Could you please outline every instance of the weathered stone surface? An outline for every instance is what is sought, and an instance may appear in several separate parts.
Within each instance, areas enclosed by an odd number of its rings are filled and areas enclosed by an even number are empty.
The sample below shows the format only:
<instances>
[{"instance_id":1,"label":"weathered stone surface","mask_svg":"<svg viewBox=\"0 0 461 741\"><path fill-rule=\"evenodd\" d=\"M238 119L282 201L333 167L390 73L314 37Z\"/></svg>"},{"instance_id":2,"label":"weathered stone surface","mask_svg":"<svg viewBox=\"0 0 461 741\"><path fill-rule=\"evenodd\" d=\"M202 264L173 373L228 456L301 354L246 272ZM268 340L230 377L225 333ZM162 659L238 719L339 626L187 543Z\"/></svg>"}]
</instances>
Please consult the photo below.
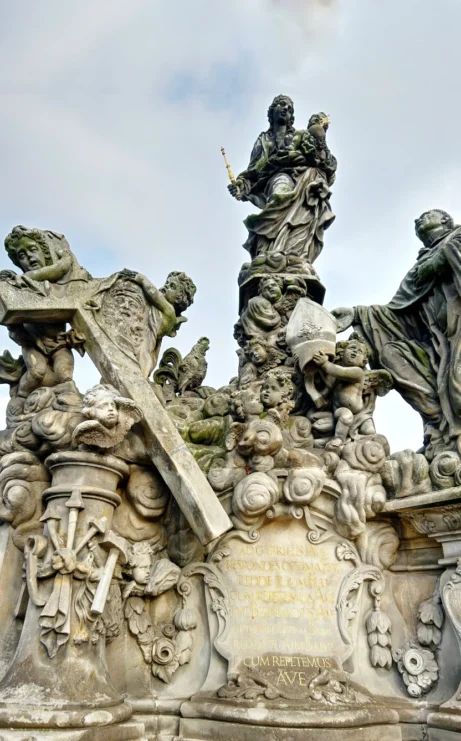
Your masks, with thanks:
<instances>
[{"instance_id":1,"label":"weathered stone surface","mask_svg":"<svg viewBox=\"0 0 461 741\"><path fill-rule=\"evenodd\" d=\"M327 145L328 115L314 114L305 129L295 130L292 100L278 95L269 108L269 129L258 136L248 168L235 179L228 165L231 195L262 210L246 219L250 260L241 268L239 316L234 328L239 363L219 389L206 385L208 339L201 336L186 355L169 346L160 355L162 338L175 336L197 291L189 276L175 270L159 290L144 276L126 269L104 279L93 279L77 261L63 235L17 226L6 239L7 254L22 273L0 272L0 317L22 355L0 354L0 382L10 385L5 429L0 431L0 659L0 741L114 741L319 740L446 741L461 737L460 673L461 639L461 449L459 443L459 229L445 212L431 210L415 222L423 248L389 305L328 310L322 306L326 293L313 266L333 218L329 203L337 164ZM424 418L424 448L394 452L374 424L375 406L394 387ZM101 373L101 383L82 394L73 380L74 352L87 352ZM335 335L351 325L357 331L344 340ZM356 287L350 303L360 301Z\"/></svg>"},{"instance_id":2,"label":"weathered stone surface","mask_svg":"<svg viewBox=\"0 0 461 741\"><path fill-rule=\"evenodd\" d=\"M306 525L296 519L279 518L261 529L259 539L253 541L240 532L225 541L225 555L219 562L219 570L228 593L229 605L228 627L225 640L220 640L219 649L229 660L229 673L233 676L248 669L262 675L267 675L277 687L299 693L306 684L306 669L327 669L339 666L350 651L346 636L342 637L337 617L337 605L341 583L353 567L352 562L340 561L336 555L336 549L343 542L340 537L318 544L308 541Z\"/></svg>"},{"instance_id":3,"label":"weathered stone surface","mask_svg":"<svg viewBox=\"0 0 461 741\"><path fill-rule=\"evenodd\" d=\"M1 322L8 325L30 320L45 322L72 321L74 325L85 338L85 348L105 380L115 386L119 392L133 399L144 412L144 419L150 439L149 451L155 464L177 497L186 514L189 524L195 528L205 543L211 541L229 527L228 520L166 414L156 395L145 379L134 348L119 346L108 338L111 322L115 319L107 308L108 315L104 318L104 299L99 307L98 298L117 286L117 276L112 276L107 287L101 282L86 282L74 281L63 295L56 296L56 291L48 296L22 286L18 289L12 279L0 284L0 301L3 308ZM139 277L124 273L122 277L122 295L126 290L126 283L137 281ZM155 353L162 335L158 334L151 339L152 348L151 353ZM94 314L102 310L103 319L95 320Z\"/></svg>"}]
</instances>

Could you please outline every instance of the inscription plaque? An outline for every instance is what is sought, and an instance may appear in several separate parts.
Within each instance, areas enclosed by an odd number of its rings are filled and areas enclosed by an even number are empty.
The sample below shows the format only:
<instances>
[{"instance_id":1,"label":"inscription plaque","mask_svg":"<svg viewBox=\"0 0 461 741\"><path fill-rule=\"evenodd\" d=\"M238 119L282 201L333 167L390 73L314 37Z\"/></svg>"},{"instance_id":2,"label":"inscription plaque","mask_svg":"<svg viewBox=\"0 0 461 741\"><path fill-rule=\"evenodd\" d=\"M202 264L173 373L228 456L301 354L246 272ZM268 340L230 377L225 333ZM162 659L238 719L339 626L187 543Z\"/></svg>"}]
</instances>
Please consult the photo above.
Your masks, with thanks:
<instances>
[{"instance_id":1,"label":"inscription plaque","mask_svg":"<svg viewBox=\"0 0 461 741\"><path fill-rule=\"evenodd\" d=\"M225 544L231 553L221 561L220 566L229 594L229 627L225 640L231 660L229 666L230 673L238 671L244 666L277 673L279 681L304 685L306 669L340 668L348 648L339 631L336 607L338 592L343 578L352 568L350 562L338 561L335 548L343 541L337 535L319 544L309 543L306 526L300 520L286 518L264 525L257 541L248 543L234 537Z\"/></svg>"}]
</instances>

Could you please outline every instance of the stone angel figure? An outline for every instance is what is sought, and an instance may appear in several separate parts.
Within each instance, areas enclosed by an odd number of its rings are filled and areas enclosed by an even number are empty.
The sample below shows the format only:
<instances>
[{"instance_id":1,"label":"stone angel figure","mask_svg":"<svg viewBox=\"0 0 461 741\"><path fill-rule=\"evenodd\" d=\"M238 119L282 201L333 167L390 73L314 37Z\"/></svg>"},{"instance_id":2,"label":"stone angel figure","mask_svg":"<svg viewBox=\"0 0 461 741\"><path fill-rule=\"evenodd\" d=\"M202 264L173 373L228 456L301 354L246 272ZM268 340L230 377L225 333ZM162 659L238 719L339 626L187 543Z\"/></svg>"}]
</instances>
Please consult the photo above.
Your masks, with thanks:
<instances>
[{"instance_id":1,"label":"stone angel figure","mask_svg":"<svg viewBox=\"0 0 461 741\"><path fill-rule=\"evenodd\" d=\"M342 449L348 438L352 439L360 435L374 435L376 431L373 419L376 397L386 395L393 387L392 377L386 370L366 370L370 350L362 337L354 332L347 341L337 343L335 363L331 362L326 354L320 350L314 354L313 360L323 373L325 384L324 397L332 403L334 427L334 438L327 443L326 448L330 450ZM331 420L331 413L316 414L319 422L323 418L325 427Z\"/></svg>"},{"instance_id":2,"label":"stone angel figure","mask_svg":"<svg viewBox=\"0 0 461 741\"><path fill-rule=\"evenodd\" d=\"M17 225L5 239L5 249L12 263L23 271L21 275L9 270L0 271L0 280L5 281L22 291L29 291L41 295L62 297L71 283L87 284L91 279L89 273L79 265L64 235L55 232ZM24 370L19 380L18 396L24 398L41 386L54 386L72 381L74 362L71 349L75 349L83 356L85 336L73 329L67 330L65 321L48 323L31 322L9 326L9 334L12 340L21 346Z\"/></svg>"},{"instance_id":3,"label":"stone angel figure","mask_svg":"<svg viewBox=\"0 0 461 741\"><path fill-rule=\"evenodd\" d=\"M141 420L143 416L142 411L138 405L130 399L124 398L119 395L115 388L109 385L98 384L92 388L85 394L82 404L82 414L86 419L75 427L72 440L76 444L83 444L90 447L105 448L112 448L122 441L133 425Z\"/></svg>"},{"instance_id":4,"label":"stone angel figure","mask_svg":"<svg viewBox=\"0 0 461 741\"><path fill-rule=\"evenodd\" d=\"M26 227L21 225L14 227L5 239L5 248L9 257L13 264L22 270L22 276L8 270L0 271L0 279L12 282L19 288L25 288L44 295L52 294L57 295L62 295L63 289L58 287L77 281L87 282L91 280L90 274L79 265L64 235L52 231Z\"/></svg>"}]
</instances>

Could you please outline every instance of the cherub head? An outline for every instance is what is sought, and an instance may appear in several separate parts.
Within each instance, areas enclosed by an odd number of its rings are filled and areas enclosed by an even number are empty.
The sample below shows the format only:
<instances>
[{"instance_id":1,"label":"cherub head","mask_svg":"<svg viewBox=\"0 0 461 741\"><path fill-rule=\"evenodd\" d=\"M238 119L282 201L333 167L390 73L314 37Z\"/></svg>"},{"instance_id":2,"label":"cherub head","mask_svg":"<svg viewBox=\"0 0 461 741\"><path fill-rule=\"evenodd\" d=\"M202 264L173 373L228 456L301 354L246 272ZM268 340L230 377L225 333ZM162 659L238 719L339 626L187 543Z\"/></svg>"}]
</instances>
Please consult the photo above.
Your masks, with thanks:
<instances>
[{"instance_id":1,"label":"cherub head","mask_svg":"<svg viewBox=\"0 0 461 741\"><path fill-rule=\"evenodd\" d=\"M240 348L244 348L246 344L247 338L241 323L239 319L234 326L234 330L233 334L234 338L237 342Z\"/></svg>"},{"instance_id":2,"label":"cherub head","mask_svg":"<svg viewBox=\"0 0 461 741\"><path fill-rule=\"evenodd\" d=\"M261 414L263 411L263 407L260 400L260 392L259 385L253 383L252 385L234 392L230 398L229 409L230 413L234 419L241 421L245 420L252 416Z\"/></svg>"},{"instance_id":3,"label":"cherub head","mask_svg":"<svg viewBox=\"0 0 461 741\"><path fill-rule=\"evenodd\" d=\"M148 542L141 542L135 543L129 548L128 557L128 565L131 567L133 580L140 585L148 585L152 563L152 549Z\"/></svg>"},{"instance_id":4,"label":"cherub head","mask_svg":"<svg viewBox=\"0 0 461 741\"><path fill-rule=\"evenodd\" d=\"M308 123L308 129L320 134L324 133L328 130L329 126L329 117L323 112L319 112L311 116Z\"/></svg>"},{"instance_id":5,"label":"cherub head","mask_svg":"<svg viewBox=\"0 0 461 741\"><path fill-rule=\"evenodd\" d=\"M74 442L101 448L110 448L122 441L127 433L134 424L142 419L142 410L132 400L121 397L113 386L98 384L88 391L85 395L82 402L82 415L87 419L75 428L73 435Z\"/></svg>"},{"instance_id":6,"label":"cherub head","mask_svg":"<svg viewBox=\"0 0 461 741\"><path fill-rule=\"evenodd\" d=\"M12 262L31 278L38 281L48 281L52 283L65 283L71 280L81 280L88 281L91 277L87 271L79 265L74 256L64 235L48 230L43 230L17 225L5 239L5 247L8 255Z\"/></svg>"},{"instance_id":7,"label":"cherub head","mask_svg":"<svg viewBox=\"0 0 461 741\"><path fill-rule=\"evenodd\" d=\"M186 310L193 302L196 291L196 287L192 280L184 273L179 271L172 271L167 277L165 284L160 290L164 294L166 299L174 306L176 314L180 314Z\"/></svg>"},{"instance_id":8,"label":"cherub head","mask_svg":"<svg viewBox=\"0 0 461 741\"><path fill-rule=\"evenodd\" d=\"M4 243L8 256L15 265L21 269L24 273L47 266L52 265L53 261L50 248L43 232L37 229L30 229L23 226L16 226L6 238Z\"/></svg>"},{"instance_id":9,"label":"cherub head","mask_svg":"<svg viewBox=\"0 0 461 741\"><path fill-rule=\"evenodd\" d=\"M249 360L258 366L263 365L268 359L268 354L266 345L265 341L261 338L255 337L248 341L245 347L245 352Z\"/></svg>"},{"instance_id":10,"label":"cherub head","mask_svg":"<svg viewBox=\"0 0 461 741\"><path fill-rule=\"evenodd\" d=\"M282 293L283 281L279 278L274 276L269 276L264 278L260 281L258 289L258 293L272 303L276 303L282 297Z\"/></svg>"},{"instance_id":11,"label":"cherub head","mask_svg":"<svg viewBox=\"0 0 461 741\"><path fill-rule=\"evenodd\" d=\"M262 385L260 397L261 401L266 409L275 408L285 402L291 400L293 392L293 385L289 376L284 372L280 370L273 370L267 374L265 379Z\"/></svg>"},{"instance_id":12,"label":"cherub head","mask_svg":"<svg viewBox=\"0 0 461 741\"><path fill-rule=\"evenodd\" d=\"M370 350L364 339L358 333L352 333L347 341L338 342L336 346L336 364L348 367L356 366L361 368L365 368L367 364L370 352Z\"/></svg>"},{"instance_id":13,"label":"cherub head","mask_svg":"<svg viewBox=\"0 0 461 741\"><path fill-rule=\"evenodd\" d=\"M95 419L108 429L112 429L118 422L119 416L119 412L116 401L118 394L108 386L98 385L89 390L84 397L83 402L82 414L89 419Z\"/></svg>"},{"instance_id":14,"label":"cherub head","mask_svg":"<svg viewBox=\"0 0 461 741\"><path fill-rule=\"evenodd\" d=\"M286 95L278 95L273 100L268 109L268 116L270 131L273 131L275 124L282 125L286 125L289 131L293 131L295 118L294 113L294 105L292 99Z\"/></svg>"}]
</instances>

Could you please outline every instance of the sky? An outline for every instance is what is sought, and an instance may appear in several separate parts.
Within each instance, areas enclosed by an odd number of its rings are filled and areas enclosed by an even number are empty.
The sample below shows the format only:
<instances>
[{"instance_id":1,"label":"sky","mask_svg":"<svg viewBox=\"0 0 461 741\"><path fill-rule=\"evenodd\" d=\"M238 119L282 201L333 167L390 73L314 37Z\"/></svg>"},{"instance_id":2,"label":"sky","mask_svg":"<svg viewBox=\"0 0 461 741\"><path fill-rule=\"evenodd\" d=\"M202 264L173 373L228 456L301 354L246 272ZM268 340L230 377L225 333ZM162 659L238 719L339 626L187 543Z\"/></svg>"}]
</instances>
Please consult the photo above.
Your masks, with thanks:
<instances>
[{"instance_id":1,"label":"sky","mask_svg":"<svg viewBox=\"0 0 461 741\"><path fill-rule=\"evenodd\" d=\"M237 361L232 333L238 306L237 274L247 255L241 246L247 237L242 221L255 207L234 201L227 192L227 176L219 147L224 146L235 174L246 167L254 140L267 126L266 109L275 95L285 93L294 99L297 128L305 127L311 114L322 109L330 115L329 145L339 162L331 204L337 219L326 234L324 250L315 265L327 290L326 308L388 302L419 251L413 220L430 207L444 208L461 222L461 141L460 137L461 101L459 91L461 4L458 0L183 0L167 3L162 0L0 0L0 236L6 235L16 223L64 232L80 262L95 276L105 276L125 267L144 273L159 287L171 270L183 270L193 278L199 290L176 339L163 341L164 350L173 343L184 355L203 334L210 338L208 384L219 387L236 374ZM388 436L393 450L420 447L422 434L420 418L394 392L379 401L375 417L378 430ZM82 392L99 380L97 372L86 359L77 362L76 379ZM0 414L7 403L7 387L0 387ZM2 327L0 347L14 349ZM5 254L0 259L0 269L11 267Z\"/></svg>"}]
</instances>

